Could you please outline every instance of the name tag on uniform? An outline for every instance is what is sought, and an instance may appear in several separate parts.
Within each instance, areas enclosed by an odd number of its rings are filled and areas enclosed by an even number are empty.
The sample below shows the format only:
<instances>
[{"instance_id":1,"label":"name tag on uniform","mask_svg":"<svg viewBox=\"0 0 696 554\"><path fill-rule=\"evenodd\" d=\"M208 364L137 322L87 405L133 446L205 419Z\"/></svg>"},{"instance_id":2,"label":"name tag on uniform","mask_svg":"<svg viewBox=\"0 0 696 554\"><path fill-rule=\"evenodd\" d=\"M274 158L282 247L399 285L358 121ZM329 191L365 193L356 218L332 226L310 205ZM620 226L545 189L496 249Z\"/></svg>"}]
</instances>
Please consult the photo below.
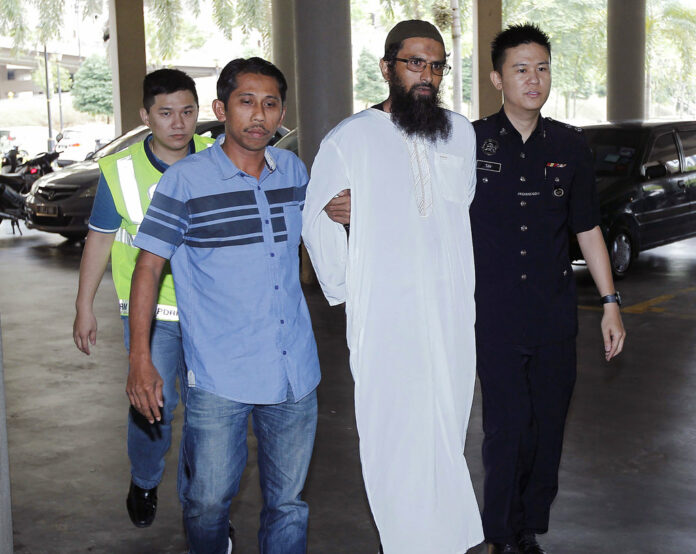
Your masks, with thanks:
<instances>
[{"instance_id":1,"label":"name tag on uniform","mask_svg":"<svg viewBox=\"0 0 696 554\"><path fill-rule=\"evenodd\" d=\"M486 171L501 172L501 163L493 162L482 160L477 160L476 168L482 170Z\"/></svg>"}]
</instances>

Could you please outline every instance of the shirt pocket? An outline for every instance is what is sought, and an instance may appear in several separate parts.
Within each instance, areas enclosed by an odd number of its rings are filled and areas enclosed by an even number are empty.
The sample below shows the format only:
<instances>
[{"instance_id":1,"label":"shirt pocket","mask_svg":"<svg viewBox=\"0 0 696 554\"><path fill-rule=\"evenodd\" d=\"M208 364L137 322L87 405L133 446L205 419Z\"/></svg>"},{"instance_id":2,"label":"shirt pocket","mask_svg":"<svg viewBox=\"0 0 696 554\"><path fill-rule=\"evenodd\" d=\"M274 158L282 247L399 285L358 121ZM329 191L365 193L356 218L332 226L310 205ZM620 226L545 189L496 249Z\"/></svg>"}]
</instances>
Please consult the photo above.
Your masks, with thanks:
<instances>
[{"instance_id":1,"label":"shirt pocket","mask_svg":"<svg viewBox=\"0 0 696 554\"><path fill-rule=\"evenodd\" d=\"M554 211L567 209L569 202L573 171L570 165L562 167L546 167L546 174L543 191L545 206L548 210Z\"/></svg>"},{"instance_id":2,"label":"shirt pocket","mask_svg":"<svg viewBox=\"0 0 696 554\"><path fill-rule=\"evenodd\" d=\"M435 178L433 181L433 188L441 192L442 196L447 200L452 202L463 203L468 202L470 197L469 188L470 177L472 169L467 159L463 157L445 153L436 152L434 156Z\"/></svg>"}]
</instances>

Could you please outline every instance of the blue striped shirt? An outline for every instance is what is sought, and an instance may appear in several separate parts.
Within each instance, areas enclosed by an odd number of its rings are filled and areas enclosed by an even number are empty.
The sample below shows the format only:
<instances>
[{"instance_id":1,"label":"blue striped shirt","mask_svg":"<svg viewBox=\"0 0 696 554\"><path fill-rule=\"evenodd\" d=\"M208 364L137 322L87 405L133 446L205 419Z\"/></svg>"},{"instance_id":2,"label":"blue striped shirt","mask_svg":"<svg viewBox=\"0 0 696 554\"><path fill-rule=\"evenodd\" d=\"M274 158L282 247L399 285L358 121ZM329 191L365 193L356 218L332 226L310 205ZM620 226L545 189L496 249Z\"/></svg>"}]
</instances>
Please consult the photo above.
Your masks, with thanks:
<instances>
[{"instance_id":1,"label":"blue striped shirt","mask_svg":"<svg viewBox=\"0 0 696 554\"><path fill-rule=\"evenodd\" d=\"M298 248L300 239L301 217L308 177L303 163L291 152L268 147L265 152L266 163L259 180L236 167L221 148L222 136L210 149L186 157L165 172L159 183L134 243L139 248L170 260L177 297L189 384L225 398L249 404L272 404L286 401L288 383L297 401L316 388L320 378L318 358L308 310L300 284Z\"/></svg>"}]
</instances>

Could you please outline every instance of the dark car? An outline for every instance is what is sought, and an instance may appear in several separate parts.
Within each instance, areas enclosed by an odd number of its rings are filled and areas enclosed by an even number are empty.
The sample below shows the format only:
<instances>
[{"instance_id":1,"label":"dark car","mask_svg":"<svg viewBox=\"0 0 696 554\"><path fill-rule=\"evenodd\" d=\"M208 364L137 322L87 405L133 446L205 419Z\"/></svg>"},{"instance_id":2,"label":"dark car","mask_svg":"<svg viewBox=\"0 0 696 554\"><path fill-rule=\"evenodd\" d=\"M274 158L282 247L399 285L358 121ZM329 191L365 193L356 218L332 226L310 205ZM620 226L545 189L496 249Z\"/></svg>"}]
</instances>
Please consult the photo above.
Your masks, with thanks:
<instances>
[{"instance_id":1,"label":"dark car","mask_svg":"<svg viewBox=\"0 0 696 554\"><path fill-rule=\"evenodd\" d=\"M299 149L297 128L296 128L289 131L281 138L274 144L275 147L284 149L292 152L297 155Z\"/></svg>"},{"instance_id":2,"label":"dark car","mask_svg":"<svg viewBox=\"0 0 696 554\"><path fill-rule=\"evenodd\" d=\"M84 161L76 163L38 179L34 184L27 198L27 227L49 232L58 233L70 240L80 240L86 236L88 229L88 223L100 175L98 160L103 157L120 151L135 143L144 139L151 131L146 126L139 126L114 140L87 157ZM200 135L214 138L224 132L224 123L216 120L198 121L196 132ZM289 131L282 126L277 132L272 142L276 141Z\"/></svg>"},{"instance_id":3,"label":"dark car","mask_svg":"<svg viewBox=\"0 0 696 554\"><path fill-rule=\"evenodd\" d=\"M600 208L602 230L608 246L613 273L619 278L624 276L639 252L696 235L696 121L676 122L633 122L604 124L584 127L585 133L593 154ZM579 249L575 243L572 254L573 260L582 258Z\"/></svg>"}]
</instances>

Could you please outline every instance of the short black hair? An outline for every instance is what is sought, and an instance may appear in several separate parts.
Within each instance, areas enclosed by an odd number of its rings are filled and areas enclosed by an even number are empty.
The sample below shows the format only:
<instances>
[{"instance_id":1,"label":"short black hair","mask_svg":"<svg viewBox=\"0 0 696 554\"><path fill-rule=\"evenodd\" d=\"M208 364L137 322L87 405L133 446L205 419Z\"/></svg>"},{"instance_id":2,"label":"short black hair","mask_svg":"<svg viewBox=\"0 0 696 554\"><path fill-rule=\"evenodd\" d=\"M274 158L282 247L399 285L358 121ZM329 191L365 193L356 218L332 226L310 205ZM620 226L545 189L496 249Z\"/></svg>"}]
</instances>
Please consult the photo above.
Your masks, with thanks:
<instances>
[{"instance_id":1,"label":"short black hair","mask_svg":"<svg viewBox=\"0 0 696 554\"><path fill-rule=\"evenodd\" d=\"M189 91L193 94L196 104L199 104L195 83L191 77L184 72L176 69L170 69L166 68L157 70L147 74L143 82L143 106L147 112L154 105L156 96L160 94L169 94L180 91Z\"/></svg>"},{"instance_id":2,"label":"short black hair","mask_svg":"<svg viewBox=\"0 0 696 554\"><path fill-rule=\"evenodd\" d=\"M500 73L502 72L502 67L505 61L505 53L507 49L516 47L522 44L536 43L546 48L551 57L551 45L548 35L544 32L535 24L527 22L526 23L508 26L505 30L497 34L491 45L491 57L494 70Z\"/></svg>"},{"instance_id":3,"label":"short black hair","mask_svg":"<svg viewBox=\"0 0 696 554\"><path fill-rule=\"evenodd\" d=\"M243 74L259 74L272 77L277 81L282 103L285 103L287 88L287 82L282 72L273 64L259 57L251 57L247 59L238 58L231 61L225 66L221 72L217 82L217 98L227 106L230 94L237 88L237 76Z\"/></svg>"}]
</instances>

